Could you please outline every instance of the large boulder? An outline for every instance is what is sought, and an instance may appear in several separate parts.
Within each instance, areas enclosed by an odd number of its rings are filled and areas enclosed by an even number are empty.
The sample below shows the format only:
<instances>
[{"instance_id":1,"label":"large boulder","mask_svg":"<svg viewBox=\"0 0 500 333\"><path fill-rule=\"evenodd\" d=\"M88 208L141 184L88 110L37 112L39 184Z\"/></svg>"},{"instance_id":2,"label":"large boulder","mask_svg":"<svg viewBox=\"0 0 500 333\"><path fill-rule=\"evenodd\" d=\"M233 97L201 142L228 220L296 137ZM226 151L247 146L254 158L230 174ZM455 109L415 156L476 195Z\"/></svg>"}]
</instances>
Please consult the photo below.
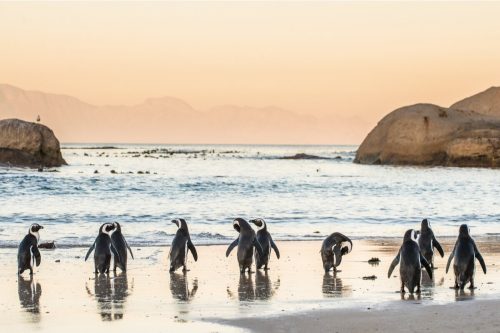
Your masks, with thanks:
<instances>
[{"instance_id":1,"label":"large boulder","mask_svg":"<svg viewBox=\"0 0 500 333\"><path fill-rule=\"evenodd\" d=\"M430 104L417 104L395 110L382 119L368 135L359 148L356 155L355 162L365 164L425 165L458 166L493 167L500 167L500 117L481 114L473 111L459 110L452 108L445 108Z\"/></svg>"},{"instance_id":2,"label":"large boulder","mask_svg":"<svg viewBox=\"0 0 500 333\"><path fill-rule=\"evenodd\" d=\"M55 167L67 164L61 154L59 141L55 136L52 130L45 126L40 124L24 121L17 119L0 120L0 164L25 167Z\"/></svg>"},{"instance_id":3,"label":"large boulder","mask_svg":"<svg viewBox=\"0 0 500 333\"><path fill-rule=\"evenodd\" d=\"M481 114L495 116L500 117L500 87L491 87L485 91L464 99L452 105L451 108L460 110L469 111L473 111Z\"/></svg>"}]
</instances>

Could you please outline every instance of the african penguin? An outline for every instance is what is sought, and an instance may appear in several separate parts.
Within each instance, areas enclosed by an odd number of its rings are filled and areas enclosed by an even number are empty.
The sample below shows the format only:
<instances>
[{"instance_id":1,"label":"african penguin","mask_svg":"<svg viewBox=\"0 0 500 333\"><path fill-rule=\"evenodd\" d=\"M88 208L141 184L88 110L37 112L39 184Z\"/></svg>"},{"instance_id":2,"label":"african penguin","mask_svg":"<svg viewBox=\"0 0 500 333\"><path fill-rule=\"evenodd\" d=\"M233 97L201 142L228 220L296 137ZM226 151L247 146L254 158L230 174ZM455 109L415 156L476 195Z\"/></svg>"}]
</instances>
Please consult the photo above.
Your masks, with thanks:
<instances>
[{"instance_id":1,"label":"african penguin","mask_svg":"<svg viewBox=\"0 0 500 333\"><path fill-rule=\"evenodd\" d=\"M434 270L433 256L434 258L434 248L436 248L439 253L441 257L444 257L444 252L440 244L435 237L434 233L430 226L430 222L426 219L423 219L421 223L420 236L419 234L418 242L421 253Z\"/></svg>"},{"instance_id":2,"label":"african penguin","mask_svg":"<svg viewBox=\"0 0 500 333\"><path fill-rule=\"evenodd\" d=\"M334 232L323 241L322 246L320 251L322 259L324 270L327 274L333 267L334 273L337 272L337 267L341 264L342 256L348 254L352 249L353 244L351 240L346 236L338 232Z\"/></svg>"},{"instance_id":3,"label":"african penguin","mask_svg":"<svg viewBox=\"0 0 500 333\"><path fill-rule=\"evenodd\" d=\"M240 273L243 274L247 269L250 274L251 272L251 266L253 261L254 249L258 252L259 256L263 258L265 255L261 245L257 239L255 232L247 221L242 218L236 218L233 222L233 227L239 234L238 238L230 244L226 252L226 256L227 258L234 247L238 246L237 257L240 269Z\"/></svg>"},{"instance_id":4,"label":"african penguin","mask_svg":"<svg viewBox=\"0 0 500 333\"><path fill-rule=\"evenodd\" d=\"M30 226L28 233L23 239L20 244L18 248L18 274L22 274L24 271L29 269L31 275L33 275L33 269L34 265L39 266L41 261L41 256L38 248L38 244L40 237L39 230L44 228L36 223Z\"/></svg>"},{"instance_id":5,"label":"african penguin","mask_svg":"<svg viewBox=\"0 0 500 333\"><path fill-rule=\"evenodd\" d=\"M127 248L130 253L132 259L134 259L132 251L130 247L124 237L121 230L121 226L118 222L114 222L113 225L115 229L111 235L111 241L113 246L111 247L114 257L114 266L113 271L116 272L118 266L124 273L127 268Z\"/></svg>"},{"instance_id":6,"label":"african penguin","mask_svg":"<svg viewBox=\"0 0 500 333\"><path fill-rule=\"evenodd\" d=\"M470 234L470 229L466 224L462 224L459 229L459 235L455 244L454 248L449 257L446 268L446 273L448 272L452 259L454 259L453 265L455 277L455 283L454 288L463 290L466 284L470 282L469 289L474 289L475 260L476 258L479 262L485 275L487 271L485 262L474 241Z\"/></svg>"},{"instance_id":7,"label":"african penguin","mask_svg":"<svg viewBox=\"0 0 500 333\"><path fill-rule=\"evenodd\" d=\"M187 270L187 250L191 251L192 254L195 261L197 261L198 257L196 249L190 238L188 227L186 221L183 219L175 219L171 221L171 222L176 224L178 228L172 243L169 254L170 260L170 267L169 271L173 272L182 266L185 273Z\"/></svg>"},{"instance_id":8,"label":"african penguin","mask_svg":"<svg viewBox=\"0 0 500 333\"><path fill-rule=\"evenodd\" d=\"M395 267L400 263L401 294L405 292L405 286L412 295L416 287L416 292L420 294L421 288L422 268L420 267L424 266L430 277L432 280L433 272L427 261L421 253L419 247L417 240L417 232L412 229L406 230L406 232L401 246L397 255L391 264L388 273L388 278L390 278Z\"/></svg>"},{"instance_id":9,"label":"african penguin","mask_svg":"<svg viewBox=\"0 0 500 333\"><path fill-rule=\"evenodd\" d=\"M278 248L273 240L271 235L268 231L266 222L262 219L254 219L249 221L259 227L259 228L256 234L257 242L261 245L264 255L262 258L256 250L255 254L256 269L261 269L264 265L264 270L268 270L268 265L271 253L271 249L273 249L278 259L280 258L280 253Z\"/></svg>"},{"instance_id":10,"label":"african penguin","mask_svg":"<svg viewBox=\"0 0 500 333\"><path fill-rule=\"evenodd\" d=\"M115 226L111 223L103 223L99 229L99 233L95 240L93 244L89 249L86 255L85 262L95 248L94 256L95 274L100 273L109 273L110 264L111 258L111 249L113 246L110 235L111 231L115 229ZM112 250L117 255L120 262L122 261L116 249Z\"/></svg>"}]
</instances>

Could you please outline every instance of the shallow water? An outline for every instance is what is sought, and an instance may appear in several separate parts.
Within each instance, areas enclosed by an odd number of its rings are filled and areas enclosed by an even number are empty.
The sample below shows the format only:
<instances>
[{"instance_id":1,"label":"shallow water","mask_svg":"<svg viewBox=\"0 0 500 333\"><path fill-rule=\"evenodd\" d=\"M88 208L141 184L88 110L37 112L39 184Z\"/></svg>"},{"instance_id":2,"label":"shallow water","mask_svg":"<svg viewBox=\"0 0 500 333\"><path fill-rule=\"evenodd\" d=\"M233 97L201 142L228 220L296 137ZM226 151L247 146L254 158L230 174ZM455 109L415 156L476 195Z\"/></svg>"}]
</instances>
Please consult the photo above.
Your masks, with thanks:
<instances>
[{"instance_id":1,"label":"shallow water","mask_svg":"<svg viewBox=\"0 0 500 333\"><path fill-rule=\"evenodd\" d=\"M357 146L251 146L239 145L223 146L169 145L114 145L114 149L104 149L102 145L63 145L63 156L70 165L47 172L0 168L0 247L16 247L30 223L37 222L45 226L41 234L42 240L55 240L59 246L82 246L91 243L101 222L121 221L130 244L137 246L170 244L176 227L168 221L183 216L188 222L193 239L199 244L227 243L236 235L230 223L234 217L264 217L276 239L317 239L338 230L355 238L363 237L402 236L406 229L418 227L421 218L430 217L435 233L441 236L456 235L459 224L469 223L473 235L496 234L500 229L500 212L497 201L500 196L500 170L467 168L364 166L352 163ZM299 153L318 156L323 159L281 159Z\"/></svg>"}]
</instances>

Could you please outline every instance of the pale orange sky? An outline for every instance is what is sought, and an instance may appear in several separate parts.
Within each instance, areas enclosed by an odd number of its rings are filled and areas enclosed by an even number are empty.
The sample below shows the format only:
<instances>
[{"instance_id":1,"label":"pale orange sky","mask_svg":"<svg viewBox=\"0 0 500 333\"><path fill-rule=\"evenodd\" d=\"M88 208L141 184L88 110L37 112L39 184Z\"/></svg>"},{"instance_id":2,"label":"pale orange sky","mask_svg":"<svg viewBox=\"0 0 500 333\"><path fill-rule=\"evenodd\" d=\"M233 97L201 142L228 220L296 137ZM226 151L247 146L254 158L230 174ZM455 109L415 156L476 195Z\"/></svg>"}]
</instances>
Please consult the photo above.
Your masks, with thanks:
<instances>
[{"instance_id":1,"label":"pale orange sky","mask_svg":"<svg viewBox=\"0 0 500 333\"><path fill-rule=\"evenodd\" d=\"M249 105L259 107L274 105L302 114L358 116L373 124L383 115L400 106L420 102L431 102L447 106L460 99L500 83L500 3L486 2L423 2L279 2L56 2L0 3L0 81L26 89L68 94L94 104L138 104L146 98L166 95L181 98L200 111L222 104Z\"/></svg>"}]
</instances>

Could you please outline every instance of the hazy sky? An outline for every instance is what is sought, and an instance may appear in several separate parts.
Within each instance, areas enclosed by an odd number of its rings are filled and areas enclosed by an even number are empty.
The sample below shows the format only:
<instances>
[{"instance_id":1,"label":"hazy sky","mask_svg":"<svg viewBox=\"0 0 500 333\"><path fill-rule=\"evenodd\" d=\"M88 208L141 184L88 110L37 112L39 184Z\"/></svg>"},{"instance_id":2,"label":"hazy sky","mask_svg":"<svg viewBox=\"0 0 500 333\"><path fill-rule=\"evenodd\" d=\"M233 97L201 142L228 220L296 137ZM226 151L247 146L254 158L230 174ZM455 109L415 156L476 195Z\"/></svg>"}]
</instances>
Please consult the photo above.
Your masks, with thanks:
<instances>
[{"instance_id":1,"label":"hazy sky","mask_svg":"<svg viewBox=\"0 0 500 333\"><path fill-rule=\"evenodd\" d=\"M396 107L422 101L448 105L462 98L500 83L500 3L457 2L357 2L353 3L333 2L112 2L0 3L0 81L29 89L73 95L93 104L136 104L149 97L170 95L184 99L198 109L204 110L216 105L227 104L260 106L275 105L303 114L359 115L371 123Z\"/></svg>"}]
</instances>

